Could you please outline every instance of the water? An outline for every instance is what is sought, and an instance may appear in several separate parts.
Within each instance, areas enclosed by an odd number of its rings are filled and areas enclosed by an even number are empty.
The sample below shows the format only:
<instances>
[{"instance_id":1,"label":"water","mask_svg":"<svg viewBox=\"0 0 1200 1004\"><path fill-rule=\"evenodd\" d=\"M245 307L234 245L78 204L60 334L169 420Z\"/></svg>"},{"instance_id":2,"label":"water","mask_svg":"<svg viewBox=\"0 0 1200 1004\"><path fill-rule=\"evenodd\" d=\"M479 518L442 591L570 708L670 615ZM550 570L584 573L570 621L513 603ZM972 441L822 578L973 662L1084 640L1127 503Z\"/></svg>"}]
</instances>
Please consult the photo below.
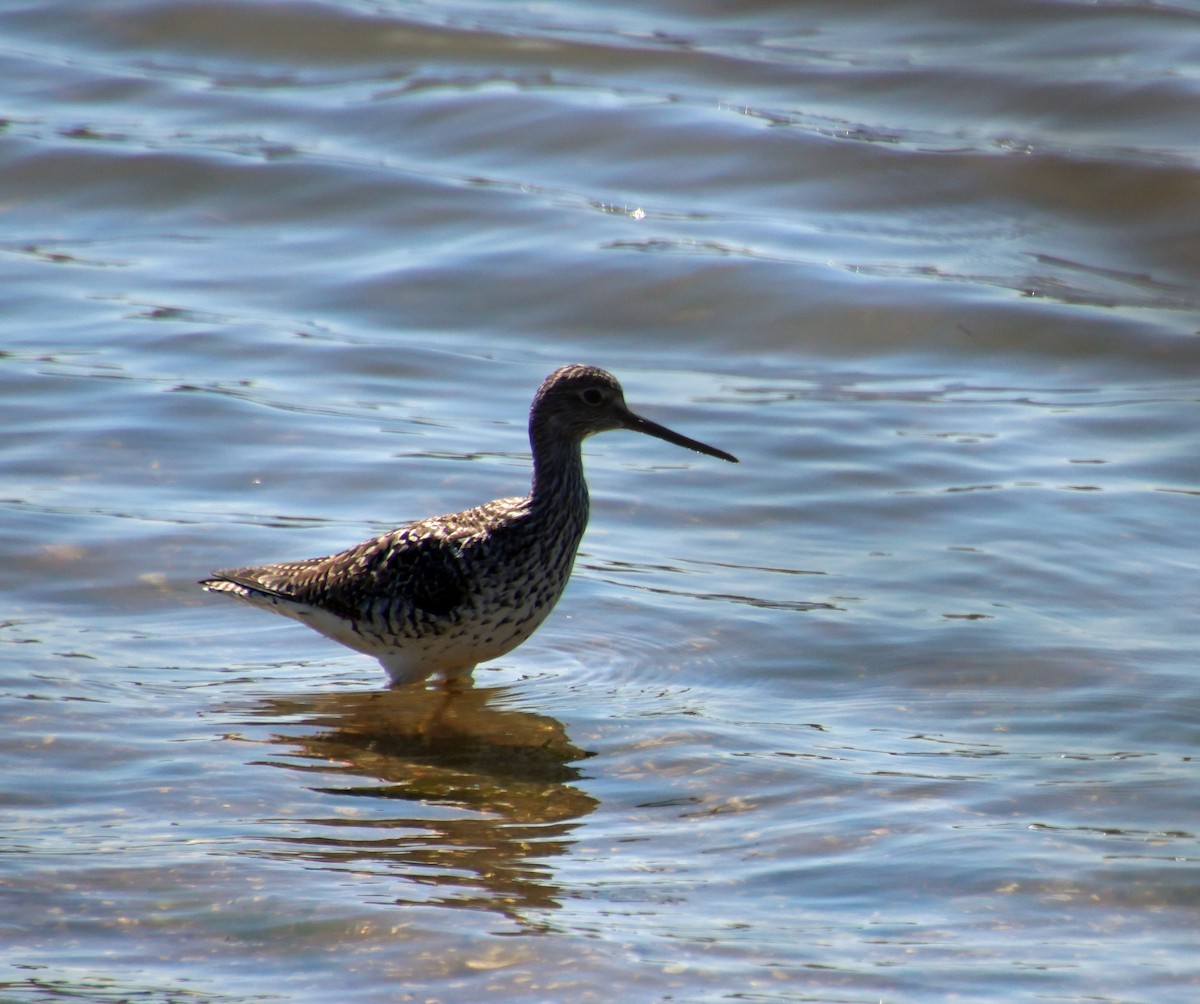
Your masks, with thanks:
<instances>
[{"instance_id":1,"label":"water","mask_svg":"<svg viewBox=\"0 0 1200 1004\"><path fill-rule=\"evenodd\" d=\"M648 4L49 2L4 7L0 337L0 758L0 998L7 1002L758 1001L1192 1001L1198 992L1197 662L1200 301L1200 8L1193 4L1040 2ZM478 672L468 693L386 691L379 666L294 625L200 593L194 581L216 567L324 554L405 520L525 490L527 403L543 375L572 359L610 367L644 414L742 457L738 468L617 432L587 444L594 517L564 601L530 643Z\"/></svg>"}]
</instances>

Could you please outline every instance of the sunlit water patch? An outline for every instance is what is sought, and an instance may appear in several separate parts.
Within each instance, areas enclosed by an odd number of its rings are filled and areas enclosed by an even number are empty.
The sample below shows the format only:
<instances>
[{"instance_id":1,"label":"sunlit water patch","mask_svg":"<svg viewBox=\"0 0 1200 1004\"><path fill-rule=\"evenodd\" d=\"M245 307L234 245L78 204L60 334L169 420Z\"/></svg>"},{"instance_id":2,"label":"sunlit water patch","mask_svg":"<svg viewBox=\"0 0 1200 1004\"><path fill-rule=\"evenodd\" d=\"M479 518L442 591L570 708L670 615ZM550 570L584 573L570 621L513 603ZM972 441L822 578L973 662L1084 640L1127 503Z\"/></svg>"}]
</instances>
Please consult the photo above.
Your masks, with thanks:
<instances>
[{"instance_id":1,"label":"sunlit water patch","mask_svg":"<svg viewBox=\"0 0 1200 1004\"><path fill-rule=\"evenodd\" d=\"M435 1000L1183 1001L1195 997L1198 544L1196 14L1187 4L972 3L706 6L138 2L117 8L38 2L5 15L0 353L0 717L1 721L0 997L17 1002ZM736 468L616 432L586 444L593 515L568 592L541 632L460 690L388 690L378 665L289 623L200 594L194 582L215 568L330 553L404 521L526 491L525 409L543 375L577 358L613 369L638 411L741 457Z\"/></svg>"}]
</instances>

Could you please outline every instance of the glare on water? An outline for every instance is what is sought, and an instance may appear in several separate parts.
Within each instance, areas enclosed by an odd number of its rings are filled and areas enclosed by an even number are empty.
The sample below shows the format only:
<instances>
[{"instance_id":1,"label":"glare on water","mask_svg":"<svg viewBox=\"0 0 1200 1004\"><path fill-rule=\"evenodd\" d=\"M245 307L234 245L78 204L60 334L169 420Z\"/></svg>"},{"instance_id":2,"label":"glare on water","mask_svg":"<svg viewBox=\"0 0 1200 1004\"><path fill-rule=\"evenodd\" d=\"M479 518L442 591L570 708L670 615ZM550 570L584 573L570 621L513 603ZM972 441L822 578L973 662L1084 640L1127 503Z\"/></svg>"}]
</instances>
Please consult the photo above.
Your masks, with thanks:
<instances>
[{"instance_id":1,"label":"glare on water","mask_svg":"<svg viewBox=\"0 0 1200 1004\"><path fill-rule=\"evenodd\" d=\"M0 372L0 712L1 718L0 999L18 1001L764 1000L845 1002L1190 1000L1196 989L1198 503L1197 12L1188 4L966 2L913 4L278 4L137 0L123 5L27 4L5 12ZM408 521L528 489L527 405L542 376L572 360L611 369L640 414L740 456L734 468L631 433L608 432L584 445L593 512L570 586L540 632L457 689L389 688L376 663L286 622L204 596L194 583L213 569L329 553Z\"/></svg>"}]
</instances>

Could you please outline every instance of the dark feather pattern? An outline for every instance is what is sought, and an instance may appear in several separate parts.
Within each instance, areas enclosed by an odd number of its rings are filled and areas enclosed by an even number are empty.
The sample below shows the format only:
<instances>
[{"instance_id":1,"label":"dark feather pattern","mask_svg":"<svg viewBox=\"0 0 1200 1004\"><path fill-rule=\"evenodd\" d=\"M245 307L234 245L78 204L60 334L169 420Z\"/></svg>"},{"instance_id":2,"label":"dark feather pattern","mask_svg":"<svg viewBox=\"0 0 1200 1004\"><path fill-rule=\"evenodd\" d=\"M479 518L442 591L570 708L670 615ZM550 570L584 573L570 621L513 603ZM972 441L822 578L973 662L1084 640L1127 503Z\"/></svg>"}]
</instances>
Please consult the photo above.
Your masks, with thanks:
<instances>
[{"instance_id":1,"label":"dark feather pattern","mask_svg":"<svg viewBox=\"0 0 1200 1004\"><path fill-rule=\"evenodd\" d=\"M565 588L588 519L589 505L580 445L589 434L624 427L735 462L734 458L634 415L625 404L621 387L611 375L594 367L569 365L550 375L536 394L529 418L533 461L532 489L527 497L501 499L457 513L420 520L326 557L218 571L200 584L210 591L227 593L249 603L297 619L343 644L379 658L395 682L423 679L435 672L455 673L509 651L527 638L546 617Z\"/></svg>"}]
</instances>

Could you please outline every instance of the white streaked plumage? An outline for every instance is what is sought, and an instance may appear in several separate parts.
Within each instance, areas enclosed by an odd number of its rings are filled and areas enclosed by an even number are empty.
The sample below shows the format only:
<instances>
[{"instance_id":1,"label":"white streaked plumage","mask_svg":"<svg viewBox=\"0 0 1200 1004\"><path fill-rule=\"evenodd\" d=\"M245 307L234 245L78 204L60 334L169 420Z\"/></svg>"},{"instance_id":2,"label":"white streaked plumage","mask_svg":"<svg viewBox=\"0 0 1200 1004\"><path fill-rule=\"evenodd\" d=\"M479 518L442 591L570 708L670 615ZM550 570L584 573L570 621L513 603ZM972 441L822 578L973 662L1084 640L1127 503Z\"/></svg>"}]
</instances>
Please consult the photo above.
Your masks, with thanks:
<instances>
[{"instance_id":1,"label":"white streaked plumage","mask_svg":"<svg viewBox=\"0 0 1200 1004\"><path fill-rule=\"evenodd\" d=\"M636 416L627 408L619 382L607 372L592 366L570 365L553 372L540 386L530 410L529 433L533 458L532 490L526 497L499 499L464 511L416 521L338 553L320 558L219 571L200 583L208 591L230 594L252 605L296 619L340 643L379 659L394 683L420 681L436 673L454 675L502 655L526 640L546 618L565 588L588 519L589 503L581 456L581 441L593 434L622 427L735 463L737 458Z\"/></svg>"}]
</instances>

